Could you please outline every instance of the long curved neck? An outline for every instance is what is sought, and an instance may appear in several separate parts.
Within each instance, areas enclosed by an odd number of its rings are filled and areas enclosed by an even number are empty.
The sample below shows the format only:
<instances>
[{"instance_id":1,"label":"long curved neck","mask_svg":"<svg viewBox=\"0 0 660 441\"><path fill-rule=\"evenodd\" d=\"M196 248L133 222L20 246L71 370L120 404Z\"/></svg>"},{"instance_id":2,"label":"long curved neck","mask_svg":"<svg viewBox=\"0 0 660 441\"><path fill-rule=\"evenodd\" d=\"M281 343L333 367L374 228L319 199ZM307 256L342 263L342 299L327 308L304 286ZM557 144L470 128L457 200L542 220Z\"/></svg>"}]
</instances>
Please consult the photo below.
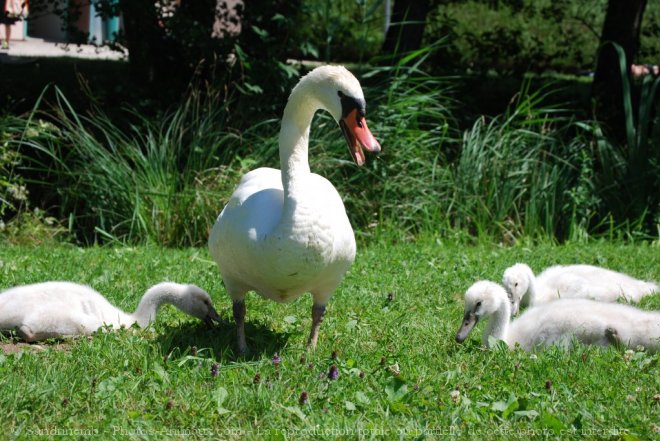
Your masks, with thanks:
<instances>
[{"instance_id":1,"label":"long curved neck","mask_svg":"<svg viewBox=\"0 0 660 441\"><path fill-rule=\"evenodd\" d=\"M308 157L308 146L310 127L314 113L322 107L313 94L307 81L303 80L294 89L291 94L284 110L279 137L279 149L282 180L286 200L295 191L299 182L310 173Z\"/></svg>"},{"instance_id":2,"label":"long curved neck","mask_svg":"<svg viewBox=\"0 0 660 441\"><path fill-rule=\"evenodd\" d=\"M483 336L483 343L488 346L488 336L492 336L498 340L502 340L506 341L511 313L511 306L508 297L500 302L500 306L490 318L486 331Z\"/></svg>"},{"instance_id":3,"label":"long curved neck","mask_svg":"<svg viewBox=\"0 0 660 441\"><path fill-rule=\"evenodd\" d=\"M165 283L161 283L149 289L143 296L135 312L130 315L131 319L138 323L139 327L145 327L155 320L157 312L161 305L166 304L172 304L178 307L181 301L181 296L174 284Z\"/></svg>"}]
</instances>

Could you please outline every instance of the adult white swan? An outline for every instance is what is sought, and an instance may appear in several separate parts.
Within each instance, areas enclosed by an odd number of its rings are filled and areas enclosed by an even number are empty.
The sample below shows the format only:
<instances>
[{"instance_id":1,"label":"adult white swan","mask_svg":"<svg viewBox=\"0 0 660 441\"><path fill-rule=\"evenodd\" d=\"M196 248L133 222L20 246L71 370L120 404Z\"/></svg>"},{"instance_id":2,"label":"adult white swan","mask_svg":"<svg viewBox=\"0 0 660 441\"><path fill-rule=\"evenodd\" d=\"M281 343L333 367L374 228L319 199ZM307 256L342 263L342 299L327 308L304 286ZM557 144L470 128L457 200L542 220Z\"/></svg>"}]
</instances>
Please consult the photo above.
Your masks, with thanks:
<instances>
[{"instance_id":1,"label":"adult white swan","mask_svg":"<svg viewBox=\"0 0 660 441\"><path fill-rule=\"evenodd\" d=\"M70 282L52 281L43 283L15 287L0 293L0 330L8 330L15 329L19 337L28 342L43 340L49 338L65 337L92 333L106 324L115 328L132 326L135 322L141 327L145 327L155 319L159 307L163 304L171 304L186 313L202 320L210 325L213 320L219 321L219 317L212 304L210 296L202 289L194 285L186 285L167 282L157 284L146 291L134 313L126 313L112 305L105 297L91 287Z\"/></svg>"},{"instance_id":2,"label":"adult white swan","mask_svg":"<svg viewBox=\"0 0 660 441\"><path fill-rule=\"evenodd\" d=\"M494 282L486 281L478 281L465 292L465 310L462 324L456 336L456 341L463 342L477 323L482 320L489 320L487 328L483 335L483 342L486 346L490 337L505 341L511 348L518 344L525 350L530 350L536 347L569 342L574 338L581 343L604 346L612 344L618 344L634 348L639 345L651 352L657 352L660 348L660 312L641 310L628 305L601 302L585 299L563 299L529 308L518 318L511 323L511 302L504 288Z\"/></svg>"},{"instance_id":3,"label":"adult white swan","mask_svg":"<svg viewBox=\"0 0 660 441\"><path fill-rule=\"evenodd\" d=\"M252 290L265 297L278 302L289 302L307 291L313 295L312 324L307 346L315 347L327 302L354 260L356 249L354 235L340 195L328 180L310 172L308 160L308 141L312 117L318 109L325 109L337 120L343 132L353 159L359 166L365 162L363 148L374 153L380 151L380 146L368 129L365 118L365 101L359 81L342 66L323 66L315 69L300 80L291 93L284 111L279 138L280 169L260 168L245 174L217 220L209 237L209 250L219 269L229 295L233 301L233 313L237 328L237 345L240 352L247 351L244 327L246 293Z\"/></svg>"}]
</instances>

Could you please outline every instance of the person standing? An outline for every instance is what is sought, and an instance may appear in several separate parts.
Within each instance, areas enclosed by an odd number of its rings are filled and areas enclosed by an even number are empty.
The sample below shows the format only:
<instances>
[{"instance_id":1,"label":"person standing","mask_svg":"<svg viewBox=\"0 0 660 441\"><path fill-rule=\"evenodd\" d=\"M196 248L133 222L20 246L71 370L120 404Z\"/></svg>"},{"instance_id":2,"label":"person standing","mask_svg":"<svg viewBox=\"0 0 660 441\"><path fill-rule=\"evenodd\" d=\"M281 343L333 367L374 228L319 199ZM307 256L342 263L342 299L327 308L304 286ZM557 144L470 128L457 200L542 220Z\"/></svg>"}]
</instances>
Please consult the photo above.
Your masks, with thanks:
<instances>
[{"instance_id":1,"label":"person standing","mask_svg":"<svg viewBox=\"0 0 660 441\"><path fill-rule=\"evenodd\" d=\"M4 39L2 43L2 49L9 49L9 44L11 37L11 28L13 24L22 19L25 9L27 6L27 0L22 3L18 0L0 0L1 9L0 10L0 24L4 25L5 32Z\"/></svg>"}]
</instances>

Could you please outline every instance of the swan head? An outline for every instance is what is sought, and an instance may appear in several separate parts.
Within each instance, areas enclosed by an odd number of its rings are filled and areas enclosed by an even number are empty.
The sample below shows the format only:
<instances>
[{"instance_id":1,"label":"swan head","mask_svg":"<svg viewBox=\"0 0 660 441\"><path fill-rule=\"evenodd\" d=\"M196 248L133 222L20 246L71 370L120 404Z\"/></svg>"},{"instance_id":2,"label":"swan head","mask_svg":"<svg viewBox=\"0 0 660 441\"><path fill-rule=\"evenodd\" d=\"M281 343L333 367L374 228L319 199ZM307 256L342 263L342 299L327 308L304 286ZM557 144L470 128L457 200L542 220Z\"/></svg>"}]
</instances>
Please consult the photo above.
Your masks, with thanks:
<instances>
[{"instance_id":1,"label":"swan head","mask_svg":"<svg viewBox=\"0 0 660 441\"><path fill-rule=\"evenodd\" d=\"M301 80L298 87L310 87L309 94L317 99L319 107L326 109L340 125L352 157L356 164L363 165L366 161L364 150L377 153L381 150L380 145L367 126L366 117L366 102L360 84L353 74L342 66L320 66L313 70Z\"/></svg>"},{"instance_id":2,"label":"swan head","mask_svg":"<svg viewBox=\"0 0 660 441\"><path fill-rule=\"evenodd\" d=\"M478 322L483 319L495 313L502 308L502 304L508 304L509 302L507 294L501 286L493 282L487 281L478 281L471 286L466 292L464 296L465 305L464 316L461 326L456 335L456 341L462 343L467 337Z\"/></svg>"},{"instance_id":3,"label":"swan head","mask_svg":"<svg viewBox=\"0 0 660 441\"><path fill-rule=\"evenodd\" d=\"M220 322L220 318L212 303L211 297L205 290L195 285L189 284L191 285L182 285L182 290L180 294L182 301L177 304L180 309L190 315L196 317L205 322L208 326L213 326L213 322Z\"/></svg>"},{"instance_id":4,"label":"swan head","mask_svg":"<svg viewBox=\"0 0 660 441\"><path fill-rule=\"evenodd\" d=\"M512 307L512 315L518 314L521 300L529 289L531 269L525 264L518 263L506 269L503 275L502 283L509 297Z\"/></svg>"}]
</instances>

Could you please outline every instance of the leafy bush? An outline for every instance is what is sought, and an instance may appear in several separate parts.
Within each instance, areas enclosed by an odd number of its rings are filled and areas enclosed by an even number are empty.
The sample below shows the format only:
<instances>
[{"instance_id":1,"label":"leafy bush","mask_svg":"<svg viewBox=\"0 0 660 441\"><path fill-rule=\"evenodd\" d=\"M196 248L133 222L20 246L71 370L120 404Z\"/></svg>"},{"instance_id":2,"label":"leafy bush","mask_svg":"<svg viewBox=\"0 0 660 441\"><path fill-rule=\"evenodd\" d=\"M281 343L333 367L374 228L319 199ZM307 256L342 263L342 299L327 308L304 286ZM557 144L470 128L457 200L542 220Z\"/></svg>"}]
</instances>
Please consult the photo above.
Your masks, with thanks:
<instances>
[{"instance_id":1,"label":"leafy bush","mask_svg":"<svg viewBox=\"0 0 660 441\"><path fill-rule=\"evenodd\" d=\"M426 39L432 42L449 34L449 44L440 51L434 62L438 66L462 69L470 68L482 71L492 69L502 72L516 72L553 70L574 73L592 70L598 46L608 0L577 1L573 0L468 0L452 2L440 2L427 21ZM660 3L648 2L642 27L640 61L654 63L660 58L660 28L657 24L660 13Z\"/></svg>"},{"instance_id":2,"label":"leafy bush","mask_svg":"<svg viewBox=\"0 0 660 441\"><path fill-rule=\"evenodd\" d=\"M300 27L298 31L304 43L298 48L296 56L325 61L342 60L362 61L378 54L384 38L384 0L303 0L301 9L305 19L300 21Z\"/></svg>"},{"instance_id":3,"label":"leafy bush","mask_svg":"<svg viewBox=\"0 0 660 441\"><path fill-rule=\"evenodd\" d=\"M22 118L7 115L0 118L0 241L17 244L39 244L55 242L68 239L68 230L62 227L56 218L48 215L43 209L38 207L32 208L30 201L30 194L27 183L27 179L20 173L28 160L21 151L21 146L40 137L45 125L37 123L30 127L29 121Z\"/></svg>"},{"instance_id":4,"label":"leafy bush","mask_svg":"<svg viewBox=\"0 0 660 441\"><path fill-rule=\"evenodd\" d=\"M19 141L22 135L26 123L22 119L10 116L4 116L0 118L0 222L9 211L16 211L20 206L27 201L27 191L22 178L17 172L17 168L21 163L21 155L19 151Z\"/></svg>"}]
</instances>

